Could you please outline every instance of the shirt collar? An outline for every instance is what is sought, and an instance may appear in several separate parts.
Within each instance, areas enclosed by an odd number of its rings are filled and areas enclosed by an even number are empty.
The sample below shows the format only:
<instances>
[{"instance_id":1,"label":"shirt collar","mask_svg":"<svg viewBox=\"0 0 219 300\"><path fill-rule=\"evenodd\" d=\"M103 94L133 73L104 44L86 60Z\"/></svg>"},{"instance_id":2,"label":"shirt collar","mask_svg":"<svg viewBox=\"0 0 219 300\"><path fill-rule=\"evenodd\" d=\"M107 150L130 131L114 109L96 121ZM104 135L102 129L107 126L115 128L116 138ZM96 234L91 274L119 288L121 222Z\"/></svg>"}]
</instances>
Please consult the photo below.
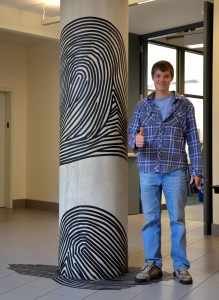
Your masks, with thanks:
<instances>
[{"instance_id":1,"label":"shirt collar","mask_svg":"<svg viewBox=\"0 0 219 300\"><path fill-rule=\"evenodd\" d=\"M170 91L174 94L174 98L175 98L173 103L175 103L184 97L175 91ZM151 92L153 93L149 94L145 100L148 101L150 101L152 103L154 100L155 92Z\"/></svg>"}]
</instances>

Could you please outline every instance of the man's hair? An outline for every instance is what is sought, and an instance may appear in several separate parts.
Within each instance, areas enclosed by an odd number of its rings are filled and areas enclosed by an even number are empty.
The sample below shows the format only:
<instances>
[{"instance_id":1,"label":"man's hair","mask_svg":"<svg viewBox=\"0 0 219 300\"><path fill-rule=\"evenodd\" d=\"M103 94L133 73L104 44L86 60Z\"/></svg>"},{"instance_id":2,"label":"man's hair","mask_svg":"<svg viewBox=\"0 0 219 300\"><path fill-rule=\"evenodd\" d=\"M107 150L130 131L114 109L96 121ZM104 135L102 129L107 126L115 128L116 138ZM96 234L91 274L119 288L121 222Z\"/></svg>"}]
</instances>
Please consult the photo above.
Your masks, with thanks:
<instances>
[{"instance_id":1,"label":"man's hair","mask_svg":"<svg viewBox=\"0 0 219 300\"><path fill-rule=\"evenodd\" d=\"M171 75L172 79L174 76L174 69L171 63L167 61L163 60L159 60L161 61L156 62L152 67L151 71L152 79L155 73L155 71L159 70L163 72L169 71Z\"/></svg>"}]
</instances>

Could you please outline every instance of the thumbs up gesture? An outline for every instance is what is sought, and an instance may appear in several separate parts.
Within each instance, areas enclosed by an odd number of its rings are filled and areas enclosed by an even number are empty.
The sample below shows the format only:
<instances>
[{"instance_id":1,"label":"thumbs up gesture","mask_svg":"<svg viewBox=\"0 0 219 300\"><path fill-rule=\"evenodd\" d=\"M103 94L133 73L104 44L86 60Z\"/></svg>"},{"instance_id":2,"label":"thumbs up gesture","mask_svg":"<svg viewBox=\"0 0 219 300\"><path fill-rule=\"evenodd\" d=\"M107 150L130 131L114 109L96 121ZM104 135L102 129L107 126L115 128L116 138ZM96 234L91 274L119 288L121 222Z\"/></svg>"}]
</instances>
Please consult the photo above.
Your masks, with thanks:
<instances>
[{"instance_id":1,"label":"thumbs up gesture","mask_svg":"<svg viewBox=\"0 0 219 300\"><path fill-rule=\"evenodd\" d=\"M143 147L144 143L144 131L143 127L140 127L140 131L138 135L136 135L136 147L141 148L139 147Z\"/></svg>"}]
</instances>

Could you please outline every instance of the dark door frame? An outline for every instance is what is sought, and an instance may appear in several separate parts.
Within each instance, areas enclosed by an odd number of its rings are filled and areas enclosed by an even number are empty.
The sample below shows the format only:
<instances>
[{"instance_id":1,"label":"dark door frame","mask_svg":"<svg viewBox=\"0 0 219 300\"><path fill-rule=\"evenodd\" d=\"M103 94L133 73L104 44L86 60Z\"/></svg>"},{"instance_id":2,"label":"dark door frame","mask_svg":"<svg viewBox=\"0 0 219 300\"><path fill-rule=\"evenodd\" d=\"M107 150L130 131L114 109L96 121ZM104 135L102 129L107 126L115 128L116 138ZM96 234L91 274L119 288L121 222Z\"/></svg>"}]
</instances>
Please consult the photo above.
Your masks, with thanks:
<instances>
[{"instance_id":1,"label":"dark door frame","mask_svg":"<svg viewBox=\"0 0 219 300\"><path fill-rule=\"evenodd\" d=\"M204 1L204 43L205 47L204 56L204 99L203 103L204 115L203 150L203 161L205 168L205 175L206 179L204 182L204 235L211 235L211 229L213 221L213 210L212 187L212 124L212 70L213 66L212 62L213 56L213 14L214 6L212 2Z\"/></svg>"}]
</instances>

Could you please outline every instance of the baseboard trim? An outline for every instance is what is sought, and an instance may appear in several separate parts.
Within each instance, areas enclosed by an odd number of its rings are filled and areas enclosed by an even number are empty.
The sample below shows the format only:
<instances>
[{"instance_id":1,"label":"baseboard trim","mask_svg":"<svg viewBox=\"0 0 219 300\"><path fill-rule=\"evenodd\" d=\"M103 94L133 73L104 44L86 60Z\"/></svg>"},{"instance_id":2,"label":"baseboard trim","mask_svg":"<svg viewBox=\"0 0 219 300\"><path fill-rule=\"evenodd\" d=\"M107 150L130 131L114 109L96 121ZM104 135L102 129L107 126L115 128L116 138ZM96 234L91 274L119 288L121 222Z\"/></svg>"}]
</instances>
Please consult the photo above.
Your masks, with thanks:
<instances>
[{"instance_id":1,"label":"baseboard trim","mask_svg":"<svg viewBox=\"0 0 219 300\"><path fill-rule=\"evenodd\" d=\"M12 207L15 208L25 208L26 206L26 201L28 200L24 199L15 199L17 200L13 200L12 203Z\"/></svg>"},{"instance_id":2,"label":"baseboard trim","mask_svg":"<svg viewBox=\"0 0 219 300\"><path fill-rule=\"evenodd\" d=\"M219 225L217 224L212 224L211 227L211 233L214 237L215 236L219 237Z\"/></svg>"},{"instance_id":3,"label":"baseboard trim","mask_svg":"<svg viewBox=\"0 0 219 300\"><path fill-rule=\"evenodd\" d=\"M167 208L166 204L161 204L162 210L166 210Z\"/></svg>"},{"instance_id":4,"label":"baseboard trim","mask_svg":"<svg viewBox=\"0 0 219 300\"><path fill-rule=\"evenodd\" d=\"M13 201L13 208L33 208L45 210L56 211L58 212L59 210L59 203L49 202L41 201L37 200L23 199L16 199L14 200Z\"/></svg>"},{"instance_id":5,"label":"baseboard trim","mask_svg":"<svg viewBox=\"0 0 219 300\"><path fill-rule=\"evenodd\" d=\"M24 199L16 199L14 200L13 201L13 208L33 208L45 210L56 211L58 212L59 210L59 203L49 202L42 201L38 200ZM162 210L166 210L167 209L166 204L162 204Z\"/></svg>"}]
</instances>

